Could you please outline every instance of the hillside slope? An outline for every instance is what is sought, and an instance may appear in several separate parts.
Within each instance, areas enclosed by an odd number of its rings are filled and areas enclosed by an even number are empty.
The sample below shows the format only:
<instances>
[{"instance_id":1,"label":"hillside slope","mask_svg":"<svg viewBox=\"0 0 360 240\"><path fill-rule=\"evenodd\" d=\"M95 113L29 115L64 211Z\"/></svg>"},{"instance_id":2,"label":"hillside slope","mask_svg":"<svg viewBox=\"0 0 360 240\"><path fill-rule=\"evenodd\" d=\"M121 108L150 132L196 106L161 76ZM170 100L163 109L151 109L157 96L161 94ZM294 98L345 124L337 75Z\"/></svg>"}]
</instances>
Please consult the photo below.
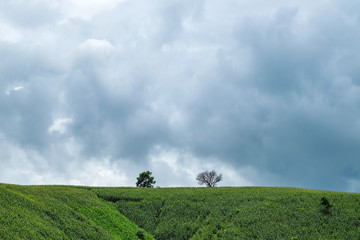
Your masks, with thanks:
<instances>
[{"instance_id":1,"label":"hillside slope","mask_svg":"<svg viewBox=\"0 0 360 240\"><path fill-rule=\"evenodd\" d=\"M149 234L142 230L135 224L119 213L117 209L110 203L98 198L93 192L86 188L82 188L62 186L21 186L4 184L0 184L0 239L84 239L140 239L153 239Z\"/></svg>"},{"instance_id":2,"label":"hillside slope","mask_svg":"<svg viewBox=\"0 0 360 240\"><path fill-rule=\"evenodd\" d=\"M289 188L240 187L238 188L172 188L150 189L128 188L95 188L91 189L100 197L115 204L121 213L153 235L157 240L180 239L328 239L360 239L360 194L334 192ZM332 206L327 207L320 202L324 196Z\"/></svg>"},{"instance_id":3,"label":"hillside slope","mask_svg":"<svg viewBox=\"0 0 360 240\"><path fill-rule=\"evenodd\" d=\"M291 188L235 187L233 188L160 188L151 189L141 188L113 188L91 187L55 186L24 186L0 184L0 239L154 239L148 232L158 239L303 239L360 239L360 194L320 191ZM320 202L324 196L329 202L332 207L327 207Z\"/></svg>"}]
</instances>

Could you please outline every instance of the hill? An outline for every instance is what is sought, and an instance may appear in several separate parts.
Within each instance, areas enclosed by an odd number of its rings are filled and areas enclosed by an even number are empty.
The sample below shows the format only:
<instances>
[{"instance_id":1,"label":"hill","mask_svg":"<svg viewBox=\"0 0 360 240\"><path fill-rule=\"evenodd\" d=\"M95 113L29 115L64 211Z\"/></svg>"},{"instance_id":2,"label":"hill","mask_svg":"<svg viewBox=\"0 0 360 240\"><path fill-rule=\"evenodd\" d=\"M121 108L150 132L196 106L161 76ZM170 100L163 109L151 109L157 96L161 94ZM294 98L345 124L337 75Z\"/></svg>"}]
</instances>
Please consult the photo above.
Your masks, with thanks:
<instances>
[{"instance_id":1,"label":"hill","mask_svg":"<svg viewBox=\"0 0 360 240\"><path fill-rule=\"evenodd\" d=\"M23 186L0 184L0 239L154 239L185 239L360 239L360 194L343 193L291 188L272 188L254 187L212 188L157 188L153 189L139 188L114 188L92 187L54 186ZM324 197L331 204L326 207L320 200Z\"/></svg>"},{"instance_id":2,"label":"hill","mask_svg":"<svg viewBox=\"0 0 360 240\"><path fill-rule=\"evenodd\" d=\"M360 194L309 190L305 189L284 188L244 187L222 188L179 188L157 189L119 188L92 188L98 196L114 203L121 213L153 235L157 239L163 240L172 239L315 239L360 239ZM320 202L324 196L332 206L327 207Z\"/></svg>"},{"instance_id":3,"label":"hill","mask_svg":"<svg viewBox=\"0 0 360 240\"><path fill-rule=\"evenodd\" d=\"M97 197L96 194L87 188L82 188L66 186L20 186L16 185L0 184L0 239L34 239L38 240L43 239L97 239L140 239L153 239L153 237L140 228L121 214L118 211L113 205Z\"/></svg>"}]
</instances>

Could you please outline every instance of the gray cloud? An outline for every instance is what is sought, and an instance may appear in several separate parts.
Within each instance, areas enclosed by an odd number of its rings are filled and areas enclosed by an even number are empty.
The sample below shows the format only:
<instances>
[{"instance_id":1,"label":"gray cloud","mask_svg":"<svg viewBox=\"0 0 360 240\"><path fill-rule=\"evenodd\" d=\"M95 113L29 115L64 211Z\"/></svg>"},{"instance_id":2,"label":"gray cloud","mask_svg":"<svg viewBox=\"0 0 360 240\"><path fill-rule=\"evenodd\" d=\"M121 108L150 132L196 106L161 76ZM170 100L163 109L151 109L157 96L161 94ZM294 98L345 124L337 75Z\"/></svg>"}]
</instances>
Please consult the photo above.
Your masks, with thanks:
<instances>
[{"instance_id":1,"label":"gray cloud","mask_svg":"<svg viewBox=\"0 0 360 240\"><path fill-rule=\"evenodd\" d=\"M49 2L45 0L37 1L24 1L2 1L0 4L1 9L5 9L0 13L0 16L4 17L8 23L18 25L16 26L27 28L25 29L41 27L41 26L54 24L56 20L61 14L56 10L56 4Z\"/></svg>"},{"instance_id":2,"label":"gray cloud","mask_svg":"<svg viewBox=\"0 0 360 240\"><path fill-rule=\"evenodd\" d=\"M346 4L337 1L312 3L301 1L254 4L247 1L230 1L224 4L213 1L201 1L194 3L174 1L167 2L125 1L108 0L96 5L96 1L85 2L61 1L56 4L45 1L5 3L7 11L0 11L0 52L3 57L0 61L0 125L1 141L6 148L0 158L2 174L0 181L20 183L53 183L97 185L132 185L137 173L148 168L158 175L161 186L197 186L193 176L204 168L217 168L238 181L224 180L224 185L276 185L351 191L359 191L360 166L357 161L360 129L359 123L360 89L359 82L358 53L359 20L350 2Z\"/></svg>"}]
</instances>

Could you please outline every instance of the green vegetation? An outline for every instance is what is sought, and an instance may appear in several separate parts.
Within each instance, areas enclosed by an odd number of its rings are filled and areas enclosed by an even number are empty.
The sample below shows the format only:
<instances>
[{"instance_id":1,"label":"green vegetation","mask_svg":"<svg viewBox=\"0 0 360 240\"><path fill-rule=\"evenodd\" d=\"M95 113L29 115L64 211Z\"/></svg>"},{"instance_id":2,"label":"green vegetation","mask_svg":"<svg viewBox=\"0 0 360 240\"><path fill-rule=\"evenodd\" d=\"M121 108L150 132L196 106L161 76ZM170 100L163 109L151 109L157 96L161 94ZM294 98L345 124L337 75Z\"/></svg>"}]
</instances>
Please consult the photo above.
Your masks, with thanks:
<instances>
[{"instance_id":1,"label":"green vegetation","mask_svg":"<svg viewBox=\"0 0 360 240\"><path fill-rule=\"evenodd\" d=\"M360 194L356 194L289 188L268 188L256 187L222 188L113 188L58 186L23 186L0 184L0 239L154 239L151 234L157 239L302 239L360 239Z\"/></svg>"},{"instance_id":2,"label":"green vegetation","mask_svg":"<svg viewBox=\"0 0 360 240\"><path fill-rule=\"evenodd\" d=\"M100 197L115 204L121 213L153 235L157 240L178 239L327 239L360 239L360 194L356 194L288 188L241 187L243 188L159 188L154 189L138 188L95 188L91 189Z\"/></svg>"},{"instance_id":3,"label":"green vegetation","mask_svg":"<svg viewBox=\"0 0 360 240\"><path fill-rule=\"evenodd\" d=\"M89 188L83 188L60 186L23 186L0 184L0 239L72 239L153 239L151 236L118 212L116 208L110 203L98 198Z\"/></svg>"},{"instance_id":4,"label":"green vegetation","mask_svg":"<svg viewBox=\"0 0 360 240\"><path fill-rule=\"evenodd\" d=\"M137 179L136 186L139 187L150 187L152 188L156 182L155 180L154 182L154 177L151 176L153 172L147 171L140 173L138 178Z\"/></svg>"}]
</instances>

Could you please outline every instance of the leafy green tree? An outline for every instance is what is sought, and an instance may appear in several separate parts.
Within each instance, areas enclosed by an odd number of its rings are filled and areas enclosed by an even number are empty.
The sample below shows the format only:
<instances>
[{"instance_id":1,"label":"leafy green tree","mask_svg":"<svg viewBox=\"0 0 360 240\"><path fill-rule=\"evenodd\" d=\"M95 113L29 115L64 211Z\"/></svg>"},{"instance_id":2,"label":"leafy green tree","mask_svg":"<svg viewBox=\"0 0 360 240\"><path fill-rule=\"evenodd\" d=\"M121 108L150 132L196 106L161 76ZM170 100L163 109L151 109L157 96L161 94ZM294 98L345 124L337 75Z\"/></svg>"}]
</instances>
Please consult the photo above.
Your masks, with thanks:
<instances>
[{"instance_id":1,"label":"leafy green tree","mask_svg":"<svg viewBox=\"0 0 360 240\"><path fill-rule=\"evenodd\" d=\"M208 187L215 187L216 183L221 181L222 179L222 174L218 175L216 173L213 169L212 171L206 171L198 174L196 179L200 185L206 184L205 185Z\"/></svg>"},{"instance_id":2,"label":"leafy green tree","mask_svg":"<svg viewBox=\"0 0 360 240\"><path fill-rule=\"evenodd\" d=\"M138 179L137 177L137 181L136 186L139 187L155 187L153 186L156 182L155 180L154 182L154 177L151 176L152 172L148 171L140 173Z\"/></svg>"}]
</instances>

